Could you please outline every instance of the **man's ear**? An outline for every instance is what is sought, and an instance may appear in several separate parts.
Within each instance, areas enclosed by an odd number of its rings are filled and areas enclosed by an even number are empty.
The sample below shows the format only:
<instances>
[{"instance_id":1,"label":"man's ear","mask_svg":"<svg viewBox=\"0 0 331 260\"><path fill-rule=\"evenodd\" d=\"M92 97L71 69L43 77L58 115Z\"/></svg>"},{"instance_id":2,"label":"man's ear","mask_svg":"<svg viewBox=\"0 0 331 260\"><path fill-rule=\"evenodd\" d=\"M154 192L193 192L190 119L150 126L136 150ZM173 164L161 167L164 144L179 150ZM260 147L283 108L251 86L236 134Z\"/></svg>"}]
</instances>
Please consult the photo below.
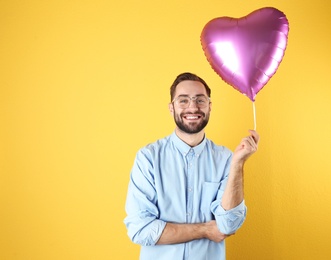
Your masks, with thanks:
<instances>
[{"instance_id":1,"label":"man's ear","mask_svg":"<svg viewBox=\"0 0 331 260\"><path fill-rule=\"evenodd\" d=\"M174 110L173 103L169 103L168 106L170 113L173 115Z\"/></svg>"}]
</instances>

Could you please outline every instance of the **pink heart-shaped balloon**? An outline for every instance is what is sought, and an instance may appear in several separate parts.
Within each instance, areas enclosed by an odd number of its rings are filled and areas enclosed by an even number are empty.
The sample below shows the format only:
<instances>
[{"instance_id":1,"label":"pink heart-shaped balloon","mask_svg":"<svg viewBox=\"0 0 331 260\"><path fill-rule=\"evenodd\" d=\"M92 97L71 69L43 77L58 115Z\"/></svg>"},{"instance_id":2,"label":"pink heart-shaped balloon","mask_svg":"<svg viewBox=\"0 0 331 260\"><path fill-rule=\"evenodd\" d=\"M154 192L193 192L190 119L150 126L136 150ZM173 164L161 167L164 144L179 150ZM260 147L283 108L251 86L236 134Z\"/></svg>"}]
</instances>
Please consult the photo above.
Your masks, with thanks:
<instances>
[{"instance_id":1,"label":"pink heart-shaped balloon","mask_svg":"<svg viewBox=\"0 0 331 260\"><path fill-rule=\"evenodd\" d=\"M288 21L284 13L272 7L267 7L255 11L244 17L240 18L221 17L213 19L206 24L201 34L201 42L203 49L208 61L217 74L226 82L242 93L246 95L254 102L257 94L275 73L279 65L283 58L287 44L289 27Z\"/></svg>"}]
</instances>

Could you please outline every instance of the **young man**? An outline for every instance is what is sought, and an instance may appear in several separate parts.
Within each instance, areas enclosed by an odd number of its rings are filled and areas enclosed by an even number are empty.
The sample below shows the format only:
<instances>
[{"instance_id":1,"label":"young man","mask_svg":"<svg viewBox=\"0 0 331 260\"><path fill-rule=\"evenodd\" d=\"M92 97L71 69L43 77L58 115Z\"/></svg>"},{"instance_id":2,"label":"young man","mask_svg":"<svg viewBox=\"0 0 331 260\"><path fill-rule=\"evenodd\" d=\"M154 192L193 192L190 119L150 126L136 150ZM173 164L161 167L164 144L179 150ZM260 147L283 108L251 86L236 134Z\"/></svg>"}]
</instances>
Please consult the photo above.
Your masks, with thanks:
<instances>
[{"instance_id":1,"label":"young man","mask_svg":"<svg viewBox=\"0 0 331 260\"><path fill-rule=\"evenodd\" d=\"M132 241L141 245L140 260L180 260L184 259L201 260L225 259L225 238L235 233L244 222L246 215L246 207L244 203L243 178L244 163L257 149L259 138L258 134L251 130L249 136L244 138L233 153L225 147L217 145L205 137L204 129L208 122L212 104L210 100L211 90L203 79L191 73L183 73L178 76L171 87L171 101L169 109L174 118L176 125L175 131L171 135L146 146L138 152L133 166L127 195L126 208L127 216L124 221L128 230L128 234Z\"/></svg>"}]
</instances>

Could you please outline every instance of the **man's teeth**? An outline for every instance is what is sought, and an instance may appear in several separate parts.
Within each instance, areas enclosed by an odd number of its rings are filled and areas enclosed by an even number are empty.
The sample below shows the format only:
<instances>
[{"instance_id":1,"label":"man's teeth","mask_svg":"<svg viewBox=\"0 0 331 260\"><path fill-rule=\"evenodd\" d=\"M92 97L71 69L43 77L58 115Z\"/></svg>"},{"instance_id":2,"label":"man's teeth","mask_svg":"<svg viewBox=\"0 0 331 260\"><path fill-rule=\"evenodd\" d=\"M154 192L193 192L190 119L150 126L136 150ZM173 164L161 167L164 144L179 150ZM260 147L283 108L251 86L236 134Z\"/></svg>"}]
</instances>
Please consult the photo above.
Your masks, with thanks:
<instances>
[{"instance_id":1,"label":"man's teeth","mask_svg":"<svg viewBox=\"0 0 331 260\"><path fill-rule=\"evenodd\" d=\"M196 116L186 116L187 119L198 119L200 117Z\"/></svg>"}]
</instances>

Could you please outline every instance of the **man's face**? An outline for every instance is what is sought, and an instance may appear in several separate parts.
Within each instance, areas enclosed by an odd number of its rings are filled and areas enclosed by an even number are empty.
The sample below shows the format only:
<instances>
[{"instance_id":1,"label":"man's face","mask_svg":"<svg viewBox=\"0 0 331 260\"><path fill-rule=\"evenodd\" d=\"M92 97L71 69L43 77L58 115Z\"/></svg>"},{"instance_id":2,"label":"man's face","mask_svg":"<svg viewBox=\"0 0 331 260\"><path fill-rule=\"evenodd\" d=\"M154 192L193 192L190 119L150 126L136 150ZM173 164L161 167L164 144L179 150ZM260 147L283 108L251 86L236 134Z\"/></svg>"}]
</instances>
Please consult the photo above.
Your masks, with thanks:
<instances>
[{"instance_id":1,"label":"man's face","mask_svg":"<svg viewBox=\"0 0 331 260\"><path fill-rule=\"evenodd\" d=\"M188 108L181 108L177 102L174 102L169 105L169 108L172 113L174 117L175 122L178 128L182 131L189 134L194 134L199 132L203 130L209 121L209 117L211 109L211 104L208 99L207 105L204 107L199 107L195 101L196 100L190 100ZM203 96L208 97L204 85L197 81L193 81L187 80L179 83L176 88L175 96L175 100L182 96L186 96L194 99L196 97Z\"/></svg>"}]
</instances>

